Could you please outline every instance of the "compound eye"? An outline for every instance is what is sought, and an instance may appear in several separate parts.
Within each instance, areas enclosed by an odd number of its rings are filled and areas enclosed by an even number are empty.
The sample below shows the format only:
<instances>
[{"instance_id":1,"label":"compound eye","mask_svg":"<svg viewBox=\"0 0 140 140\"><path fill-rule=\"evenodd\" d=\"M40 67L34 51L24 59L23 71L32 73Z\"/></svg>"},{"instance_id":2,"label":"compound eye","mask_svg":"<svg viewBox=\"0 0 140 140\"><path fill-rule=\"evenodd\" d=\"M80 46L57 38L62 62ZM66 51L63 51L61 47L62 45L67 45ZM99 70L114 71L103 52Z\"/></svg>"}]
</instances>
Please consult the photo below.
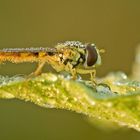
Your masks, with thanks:
<instances>
[{"instance_id":1,"label":"compound eye","mask_svg":"<svg viewBox=\"0 0 140 140\"><path fill-rule=\"evenodd\" d=\"M86 61L87 65L88 66L93 66L96 62L98 58L98 54L96 48L93 44L88 44L86 48L87 52L87 61L86 59L87 63Z\"/></svg>"}]
</instances>

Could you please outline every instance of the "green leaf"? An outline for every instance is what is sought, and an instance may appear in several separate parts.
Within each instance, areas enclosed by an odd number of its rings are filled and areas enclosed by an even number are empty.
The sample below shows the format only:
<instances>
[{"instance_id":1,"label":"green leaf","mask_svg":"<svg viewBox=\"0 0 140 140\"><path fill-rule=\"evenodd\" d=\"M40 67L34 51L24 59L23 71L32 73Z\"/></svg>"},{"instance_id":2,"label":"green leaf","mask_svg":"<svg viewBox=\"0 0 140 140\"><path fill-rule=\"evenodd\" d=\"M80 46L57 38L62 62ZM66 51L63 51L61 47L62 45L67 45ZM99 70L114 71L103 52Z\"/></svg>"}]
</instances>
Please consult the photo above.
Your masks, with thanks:
<instances>
[{"instance_id":1,"label":"green leaf","mask_svg":"<svg viewBox=\"0 0 140 140\"><path fill-rule=\"evenodd\" d=\"M29 101L34 103L42 107L51 108L56 108L65 109L85 114L85 115L96 118L96 119L105 120L116 123L121 126L125 126L136 129L136 130L140 131L140 82L130 80L124 73L119 72L117 73L112 73L108 75L104 78L97 79L98 85L94 86L91 82L82 80L72 80L65 77L61 75L57 75L50 73L46 73L34 78L27 79L21 76L7 77L0 76L0 98L7 99L17 98L25 101Z\"/></svg>"}]
</instances>

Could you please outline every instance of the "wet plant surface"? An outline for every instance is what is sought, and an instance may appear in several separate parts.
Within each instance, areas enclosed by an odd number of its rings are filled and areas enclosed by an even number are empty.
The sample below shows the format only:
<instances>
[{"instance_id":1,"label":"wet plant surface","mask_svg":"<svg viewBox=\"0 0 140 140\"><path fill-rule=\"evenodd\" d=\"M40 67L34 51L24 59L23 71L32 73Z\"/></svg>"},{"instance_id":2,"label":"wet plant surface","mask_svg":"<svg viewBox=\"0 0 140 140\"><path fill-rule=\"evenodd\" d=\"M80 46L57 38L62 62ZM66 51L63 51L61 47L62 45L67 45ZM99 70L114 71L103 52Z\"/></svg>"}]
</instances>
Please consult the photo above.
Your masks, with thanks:
<instances>
[{"instance_id":1,"label":"wet plant surface","mask_svg":"<svg viewBox=\"0 0 140 140\"><path fill-rule=\"evenodd\" d=\"M125 126L133 128L140 131L140 115L139 111L140 105L140 82L129 79L125 74L121 72L111 73L105 77L96 79L97 85L90 83L92 82L79 79L79 80L75 81L61 75L57 75L50 73L45 73L41 75L34 78L29 79L25 79L25 78L19 75L13 77L3 76L0 77L0 98L7 99L17 98L26 101L30 101L42 107L51 108L57 108L71 110L76 112L81 113L99 120L113 122L121 126Z\"/></svg>"}]
</instances>

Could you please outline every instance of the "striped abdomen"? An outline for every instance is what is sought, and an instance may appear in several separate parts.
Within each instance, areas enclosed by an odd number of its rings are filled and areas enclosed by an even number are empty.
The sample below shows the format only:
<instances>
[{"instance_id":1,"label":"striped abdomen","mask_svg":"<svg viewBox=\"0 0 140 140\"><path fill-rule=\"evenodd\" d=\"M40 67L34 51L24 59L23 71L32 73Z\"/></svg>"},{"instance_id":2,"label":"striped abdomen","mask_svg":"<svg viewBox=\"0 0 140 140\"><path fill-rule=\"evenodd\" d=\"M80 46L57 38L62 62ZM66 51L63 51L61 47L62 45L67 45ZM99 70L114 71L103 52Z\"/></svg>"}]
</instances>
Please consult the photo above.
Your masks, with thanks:
<instances>
[{"instance_id":1,"label":"striped abdomen","mask_svg":"<svg viewBox=\"0 0 140 140\"><path fill-rule=\"evenodd\" d=\"M48 52L0 52L0 62L4 62L8 61L14 63L30 62L36 62L43 61L47 61L48 58L49 60L49 56L50 58L52 54Z\"/></svg>"}]
</instances>

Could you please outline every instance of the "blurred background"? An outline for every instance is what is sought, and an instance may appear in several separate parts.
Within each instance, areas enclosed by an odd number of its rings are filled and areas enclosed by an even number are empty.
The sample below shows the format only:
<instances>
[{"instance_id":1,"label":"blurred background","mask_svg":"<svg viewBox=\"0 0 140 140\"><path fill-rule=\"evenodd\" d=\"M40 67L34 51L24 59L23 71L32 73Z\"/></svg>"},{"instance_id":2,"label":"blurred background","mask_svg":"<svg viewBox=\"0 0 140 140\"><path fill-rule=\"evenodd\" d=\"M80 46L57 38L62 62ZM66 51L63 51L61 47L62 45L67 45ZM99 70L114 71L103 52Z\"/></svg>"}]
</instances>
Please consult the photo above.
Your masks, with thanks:
<instances>
[{"instance_id":1,"label":"blurred background","mask_svg":"<svg viewBox=\"0 0 140 140\"><path fill-rule=\"evenodd\" d=\"M33 0L0 0L0 48L21 47L53 47L56 43L65 41L66 40L78 40L84 42L93 42L100 48L104 48L107 52L102 56L103 64L97 70L97 74L99 77L105 75L111 71L123 71L127 74L130 75L136 47L140 42L140 0L71 0L41 0L37 1ZM0 100L0 139L5 140L57 140L79 140L91 139L108 140L123 140L125 139L130 140L134 139L136 140L140 139L140 134L134 130L118 130L111 132L102 131L89 123L86 120L84 115L74 113L74 112L52 109L44 109L30 103L16 100ZM7 75L11 76L17 74L30 74L35 68L37 64L13 64L9 63L5 65L0 65L0 75ZM46 67L43 71L47 71ZM50 67L49 70L53 70Z\"/></svg>"}]
</instances>

